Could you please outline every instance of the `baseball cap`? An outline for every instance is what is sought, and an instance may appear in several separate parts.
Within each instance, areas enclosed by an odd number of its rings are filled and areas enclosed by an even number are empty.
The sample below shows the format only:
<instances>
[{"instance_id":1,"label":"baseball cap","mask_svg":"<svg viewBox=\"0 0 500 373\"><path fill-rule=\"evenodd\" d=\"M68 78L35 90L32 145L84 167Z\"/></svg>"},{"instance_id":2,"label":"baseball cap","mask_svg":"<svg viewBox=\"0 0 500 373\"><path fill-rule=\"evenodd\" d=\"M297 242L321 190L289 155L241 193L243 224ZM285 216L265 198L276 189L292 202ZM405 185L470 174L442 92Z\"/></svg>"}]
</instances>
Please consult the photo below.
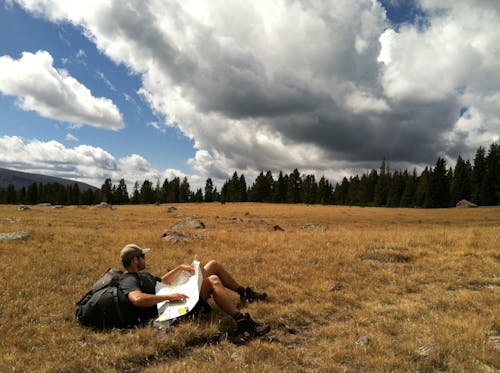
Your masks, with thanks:
<instances>
[{"instance_id":1,"label":"baseball cap","mask_svg":"<svg viewBox=\"0 0 500 373\"><path fill-rule=\"evenodd\" d=\"M135 244L131 243L123 247L120 253L120 259L123 261L127 259L130 260L135 257L145 254L151 250L148 248L142 248L139 246Z\"/></svg>"}]
</instances>

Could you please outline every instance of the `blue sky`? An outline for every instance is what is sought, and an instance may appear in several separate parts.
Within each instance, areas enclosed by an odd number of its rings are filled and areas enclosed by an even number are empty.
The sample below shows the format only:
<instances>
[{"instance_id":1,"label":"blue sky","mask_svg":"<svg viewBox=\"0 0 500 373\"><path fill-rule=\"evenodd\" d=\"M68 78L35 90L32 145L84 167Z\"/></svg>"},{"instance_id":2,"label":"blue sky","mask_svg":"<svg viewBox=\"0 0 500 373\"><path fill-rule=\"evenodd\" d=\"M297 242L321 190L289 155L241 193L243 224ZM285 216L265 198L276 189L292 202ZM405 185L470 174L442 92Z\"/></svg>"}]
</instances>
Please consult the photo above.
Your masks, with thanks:
<instances>
[{"instance_id":1,"label":"blue sky","mask_svg":"<svg viewBox=\"0 0 500 373\"><path fill-rule=\"evenodd\" d=\"M421 168L433 163L441 155L452 165L458 154L470 158L477 148L498 141L500 130L500 66L498 47L500 43L500 6L488 1L342 1L307 4L285 2L200 1L92 1L86 2L20 1L0 1L0 167L65 177L99 186L109 176L116 182L123 177L129 182L187 176L194 186L202 186L208 176L220 183L236 170L251 179L262 170L289 172L297 167L301 172L327 176L332 181L377 167L383 157L389 160L394 168Z\"/></svg>"},{"instance_id":2,"label":"blue sky","mask_svg":"<svg viewBox=\"0 0 500 373\"><path fill-rule=\"evenodd\" d=\"M162 120L152 113L151 109L137 93L141 85L140 76L131 72L122 64L117 64L98 51L95 45L82 34L82 30L68 23L56 24L39 17L35 17L18 6L14 5L9 8L1 7L0 12L0 53L18 59L24 51L34 53L40 50L48 51L54 59L54 67L68 70L73 77L89 88L94 96L110 98L119 108L124 117L125 129L114 132L105 131L86 126L72 128L71 123L56 121L46 118L33 112L20 110L16 105L16 96L0 95L0 109L2 114L0 131L2 135L19 136L29 139L34 138L44 141L56 140L69 147L74 146L76 141L66 140L69 133L78 139L78 143L89 144L108 150L117 157L124 157L133 151L141 154L159 168L174 167L186 172L185 160L194 155L192 142L173 127L162 132L147 125ZM169 149L168 157L154 149Z\"/></svg>"}]
</instances>

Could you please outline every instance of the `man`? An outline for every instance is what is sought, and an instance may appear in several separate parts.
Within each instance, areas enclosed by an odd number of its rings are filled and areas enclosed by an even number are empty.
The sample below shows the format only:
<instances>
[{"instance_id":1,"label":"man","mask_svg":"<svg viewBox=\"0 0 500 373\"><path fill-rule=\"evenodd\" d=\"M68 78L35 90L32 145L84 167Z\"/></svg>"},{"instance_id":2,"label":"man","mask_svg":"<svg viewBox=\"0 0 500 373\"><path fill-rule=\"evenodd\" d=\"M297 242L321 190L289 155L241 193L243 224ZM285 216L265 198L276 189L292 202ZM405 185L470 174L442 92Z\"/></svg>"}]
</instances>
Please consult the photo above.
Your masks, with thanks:
<instances>
[{"instance_id":1,"label":"man","mask_svg":"<svg viewBox=\"0 0 500 373\"><path fill-rule=\"evenodd\" d=\"M177 302L186 302L187 295L176 293L165 295L155 295L155 286L157 281L170 285L183 271L194 274L194 267L182 264L165 274L160 278L146 272L142 272L146 267L146 254L151 249L142 248L135 244L128 244L121 250L120 257L125 270L125 274L120 282L122 289L134 307L136 314L136 319L143 323L158 317L157 304L164 301ZM266 300L268 294L255 292L252 288L240 286L221 264L214 260L210 260L201 270L203 280L200 292L200 299L197 306L201 309L210 310L210 306L207 303L208 298L212 297L216 304L226 313L233 317L237 326L236 343L244 343L254 337L266 334L270 330L270 326L253 321L248 313L242 314L233 303L227 292L226 288L238 293L242 301Z\"/></svg>"}]
</instances>

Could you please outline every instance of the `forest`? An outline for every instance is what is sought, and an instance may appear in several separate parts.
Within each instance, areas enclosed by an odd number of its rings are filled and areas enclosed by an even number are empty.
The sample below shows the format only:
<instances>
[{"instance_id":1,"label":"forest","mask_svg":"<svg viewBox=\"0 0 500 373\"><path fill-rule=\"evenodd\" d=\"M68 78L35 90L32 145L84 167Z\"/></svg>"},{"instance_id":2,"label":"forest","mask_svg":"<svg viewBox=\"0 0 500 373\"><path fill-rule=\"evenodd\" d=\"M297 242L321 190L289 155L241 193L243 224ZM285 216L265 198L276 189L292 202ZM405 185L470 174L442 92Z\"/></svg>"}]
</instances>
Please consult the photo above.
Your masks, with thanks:
<instances>
[{"instance_id":1,"label":"forest","mask_svg":"<svg viewBox=\"0 0 500 373\"><path fill-rule=\"evenodd\" d=\"M318 182L313 174L301 174L297 168L288 174L280 171L276 177L271 171L261 172L249 187L244 175L236 172L218 190L211 178L207 178L204 189L192 190L187 177L154 182L145 179L142 183L135 182L132 193L128 192L126 181L122 178L116 186L110 178L106 179L100 189L80 191L78 185L66 186L56 183L35 183L17 190L12 185L0 190L0 204L30 204L47 203L65 205L88 205L104 202L115 205L126 204L151 204L197 202L250 202L322 204L364 206L440 208L455 206L458 201L465 199L481 206L500 204L500 149L497 143L492 143L487 151L482 147L478 148L472 161L463 159L459 155L454 168L448 167L444 158L439 157L433 167L427 167L418 175L416 170L390 170L388 161L382 160L379 170L373 169L368 173L344 178L334 185L322 175Z\"/></svg>"}]
</instances>

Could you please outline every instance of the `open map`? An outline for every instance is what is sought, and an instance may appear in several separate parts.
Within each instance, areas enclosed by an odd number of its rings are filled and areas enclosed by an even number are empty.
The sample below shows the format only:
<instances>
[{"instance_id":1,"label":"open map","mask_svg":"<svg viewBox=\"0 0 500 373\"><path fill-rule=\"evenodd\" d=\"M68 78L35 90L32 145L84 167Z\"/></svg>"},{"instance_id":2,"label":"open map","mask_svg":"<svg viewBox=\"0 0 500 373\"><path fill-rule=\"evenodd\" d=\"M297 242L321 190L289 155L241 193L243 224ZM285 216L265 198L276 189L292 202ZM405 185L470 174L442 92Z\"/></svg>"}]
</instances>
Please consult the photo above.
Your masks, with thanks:
<instances>
[{"instance_id":1,"label":"open map","mask_svg":"<svg viewBox=\"0 0 500 373\"><path fill-rule=\"evenodd\" d=\"M192 264L195 270L194 274L183 272L176 278L172 284L165 284L158 282L156 284L156 295L163 295L175 293L179 293L187 295L189 298L184 302L162 302L157 305L159 317L158 317L157 321L164 321L176 318L184 315L194 308L199 298L199 294L203 278L200 269L200 262L195 259Z\"/></svg>"}]
</instances>

